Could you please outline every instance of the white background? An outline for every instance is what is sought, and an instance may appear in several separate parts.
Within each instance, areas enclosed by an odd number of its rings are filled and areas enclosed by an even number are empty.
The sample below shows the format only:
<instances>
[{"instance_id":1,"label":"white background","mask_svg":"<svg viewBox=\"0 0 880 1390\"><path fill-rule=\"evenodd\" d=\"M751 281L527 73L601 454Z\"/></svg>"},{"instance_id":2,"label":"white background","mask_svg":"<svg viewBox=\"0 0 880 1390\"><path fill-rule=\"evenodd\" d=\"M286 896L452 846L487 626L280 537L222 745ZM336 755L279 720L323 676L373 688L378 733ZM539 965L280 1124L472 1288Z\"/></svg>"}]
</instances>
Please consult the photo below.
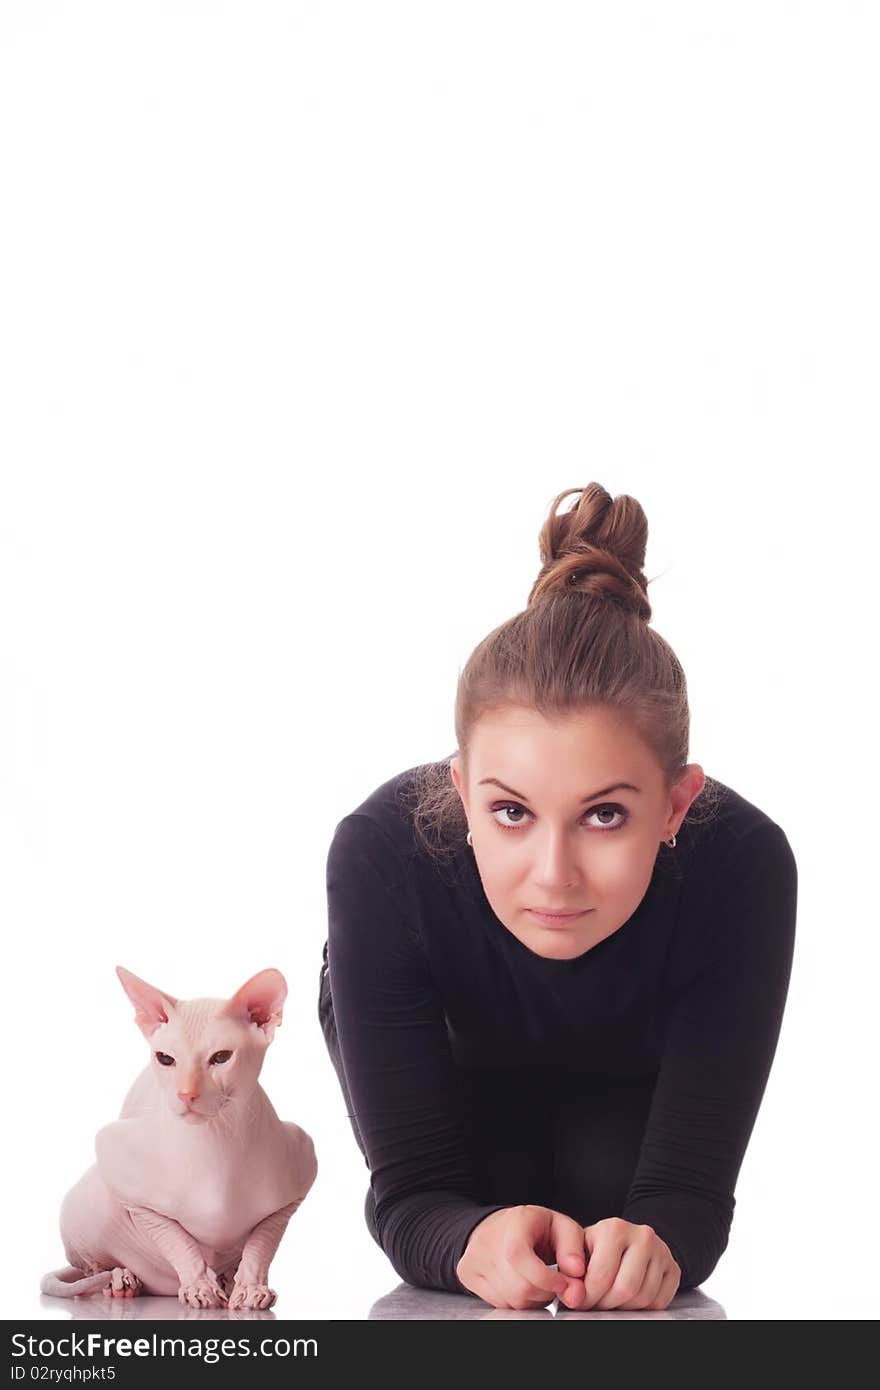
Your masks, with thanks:
<instances>
[{"instance_id":1,"label":"white background","mask_svg":"<svg viewBox=\"0 0 880 1390\"><path fill-rule=\"evenodd\" d=\"M452 752L456 675L477 641L524 605L538 566L537 535L554 494L594 479L645 506L653 622L684 662L692 704L692 758L783 826L799 864L799 936L778 1054L740 1178L730 1246L703 1290L731 1318L876 1317L877 838L875 633L878 424L878 13L871 3L333 3L4 3L0 12L2 493L0 497L0 702L5 1158L1 1316L66 1318L72 1309L37 1292L41 1273L64 1263L56 1212L148 1053L113 969L119 963L180 997L228 994L265 965L284 970L291 993L262 1078L277 1111L313 1134L321 1171L272 1265L278 1317L363 1317L400 1281L362 1221L367 1175L317 1021L317 986L326 925L325 855L337 821L396 771Z\"/></svg>"}]
</instances>

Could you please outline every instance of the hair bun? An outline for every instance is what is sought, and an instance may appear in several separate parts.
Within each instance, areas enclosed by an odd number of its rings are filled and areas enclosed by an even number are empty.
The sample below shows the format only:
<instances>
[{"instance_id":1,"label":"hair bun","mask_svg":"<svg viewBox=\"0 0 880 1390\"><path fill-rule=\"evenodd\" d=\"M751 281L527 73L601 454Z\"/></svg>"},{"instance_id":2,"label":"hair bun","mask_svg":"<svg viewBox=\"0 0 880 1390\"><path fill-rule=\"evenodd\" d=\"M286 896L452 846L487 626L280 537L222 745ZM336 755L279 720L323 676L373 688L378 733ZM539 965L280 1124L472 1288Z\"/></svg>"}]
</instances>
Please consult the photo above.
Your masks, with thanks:
<instances>
[{"instance_id":1,"label":"hair bun","mask_svg":"<svg viewBox=\"0 0 880 1390\"><path fill-rule=\"evenodd\" d=\"M611 599L647 622L651 619L651 607L647 597L647 583L643 571L647 541L647 519L639 501L625 494L614 498L598 483L592 482L584 488L568 488L554 499L539 538L542 567L529 595L529 605L557 594L579 592ZM559 504L571 494L578 494L578 500L568 511L559 514Z\"/></svg>"}]
</instances>

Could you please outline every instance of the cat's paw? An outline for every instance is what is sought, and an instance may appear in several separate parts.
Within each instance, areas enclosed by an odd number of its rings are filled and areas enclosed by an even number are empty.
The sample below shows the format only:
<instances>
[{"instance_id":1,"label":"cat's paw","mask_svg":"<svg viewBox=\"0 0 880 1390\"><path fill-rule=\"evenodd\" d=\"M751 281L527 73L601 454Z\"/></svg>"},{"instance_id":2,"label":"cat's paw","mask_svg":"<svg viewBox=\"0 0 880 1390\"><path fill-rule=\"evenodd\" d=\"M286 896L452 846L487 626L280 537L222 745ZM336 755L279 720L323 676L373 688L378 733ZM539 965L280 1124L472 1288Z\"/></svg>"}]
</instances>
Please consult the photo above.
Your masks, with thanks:
<instances>
[{"instance_id":1,"label":"cat's paw","mask_svg":"<svg viewBox=\"0 0 880 1390\"><path fill-rule=\"evenodd\" d=\"M276 1292L265 1284L252 1284L236 1282L229 1300L228 1308L233 1309L241 1308L264 1309L271 1307L275 1302L277 1297Z\"/></svg>"},{"instance_id":2,"label":"cat's paw","mask_svg":"<svg viewBox=\"0 0 880 1390\"><path fill-rule=\"evenodd\" d=\"M124 1267L116 1267L109 1271L110 1282L103 1291L104 1297L123 1298L131 1298L136 1296L140 1293L142 1286L142 1281L128 1269Z\"/></svg>"},{"instance_id":3,"label":"cat's paw","mask_svg":"<svg viewBox=\"0 0 880 1390\"><path fill-rule=\"evenodd\" d=\"M214 1271L208 1267L204 1274L187 1286L181 1286L178 1291L178 1300L186 1306L197 1308L214 1308L226 1306L227 1302L227 1296Z\"/></svg>"}]
</instances>

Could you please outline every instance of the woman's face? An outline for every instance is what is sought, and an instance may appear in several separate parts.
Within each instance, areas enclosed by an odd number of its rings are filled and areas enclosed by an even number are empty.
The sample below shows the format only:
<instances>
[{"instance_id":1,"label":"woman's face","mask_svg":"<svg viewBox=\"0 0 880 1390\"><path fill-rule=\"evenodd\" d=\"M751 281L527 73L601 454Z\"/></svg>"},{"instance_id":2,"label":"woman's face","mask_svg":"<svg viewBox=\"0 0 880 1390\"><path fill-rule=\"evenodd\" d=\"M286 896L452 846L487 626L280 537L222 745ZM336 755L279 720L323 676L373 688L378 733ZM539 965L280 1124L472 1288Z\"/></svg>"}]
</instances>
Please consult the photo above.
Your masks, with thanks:
<instances>
[{"instance_id":1,"label":"woman's face","mask_svg":"<svg viewBox=\"0 0 880 1390\"><path fill-rule=\"evenodd\" d=\"M459 757L452 758L451 777L463 801L473 841L473 850L486 896L499 921L536 955L557 959L575 959L618 930L632 916L648 889L660 843L674 834L705 781L703 769L692 763L670 796L664 791L662 771L650 749L621 717L606 710L583 712L551 722L527 707L509 706L483 716L473 731L466 786ZM553 924L540 920L534 909L579 914Z\"/></svg>"}]
</instances>

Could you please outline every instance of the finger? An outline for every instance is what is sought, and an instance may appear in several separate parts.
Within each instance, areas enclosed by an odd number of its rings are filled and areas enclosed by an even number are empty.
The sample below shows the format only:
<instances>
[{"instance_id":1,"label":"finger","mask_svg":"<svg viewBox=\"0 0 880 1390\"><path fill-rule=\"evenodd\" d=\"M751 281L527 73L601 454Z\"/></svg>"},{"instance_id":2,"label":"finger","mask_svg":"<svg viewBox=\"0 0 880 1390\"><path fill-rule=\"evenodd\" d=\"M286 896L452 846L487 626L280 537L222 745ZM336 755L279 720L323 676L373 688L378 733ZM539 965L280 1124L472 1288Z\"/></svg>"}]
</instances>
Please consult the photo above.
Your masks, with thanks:
<instances>
[{"instance_id":1,"label":"finger","mask_svg":"<svg viewBox=\"0 0 880 1390\"><path fill-rule=\"evenodd\" d=\"M678 1291L680 1279L680 1269L674 1268L665 1272L657 1293L650 1306L655 1309L666 1309Z\"/></svg>"},{"instance_id":2,"label":"finger","mask_svg":"<svg viewBox=\"0 0 880 1390\"><path fill-rule=\"evenodd\" d=\"M627 1310L649 1308L657 1297L666 1267L665 1262L658 1256L654 1256L649 1260L642 1285L635 1296L617 1305L620 1309Z\"/></svg>"},{"instance_id":3,"label":"finger","mask_svg":"<svg viewBox=\"0 0 880 1390\"><path fill-rule=\"evenodd\" d=\"M648 1248L642 1242L634 1241L626 1246L613 1282L610 1288L596 1303L596 1307L603 1310L621 1307L624 1303L637 1298L644 1282L650 1257Z\"/></svg>"},{"instance_id":4,"label":"finger","mask_svg":"<svg viewBox=\"0 0 880 1390\"><path fill-rule=\"evenodd\" d=\"M553 1295L561 1297L570 1289L573 1277L583 1272L583 1229L577 1222L561 1213L539 1207L526 1207L527 1218L521 1233L508 1248L508 1257L514 1259L520 1272L541 1290L547 1289ZM554 1260L559 1267L556 1271L551 1266Z\"/></svg>"},{"instance_id":5,"label":"finger","mask_svg":"<svg viewBox=\"0 0 880 1390\"><path fill-rule=\"evenodd\" d=\"M584 1230L577 1222L561 1213L553 1212L551 1217L550 1238L559 1270L571 1278L583 1279L586 1269Z\"/></svg>"},{"instance_id":6,"label":"finger","mask_svg":"<svg viewBox=\"0 0 880 1390\"><path fill-rule=\"evenodd\" d=\"M558 1296L560 1303L568 1309L577 1310L583 1308L586 1296L585 1283L583 1278L574 1278L569 1280L567 1290Z\"/></svg>"},{"instance_id":7,"label":"finger","mask_svg":"<svg viewBox=\"0 0 880 1390\"><path fill-rule=\"evenodd\" d=\"M617 1275L626 1243L622 1225L619 1230L611 1221L607 1220L585 1229L585 1241L588 1254L588 1260L585 1281L585 1292L584 1309L592 1308L610 1291Z\"/></svg>"},{"instance_id":8,"label":"finger","mask_svg":"<svg viewBox=\"0 0 880 1390\"><path fill-rule=\"evenodd\" d=\"M544 1306L566 1289L567 1280L545 1264L529 1246L514 1249L505 1256L501 1255L487 1273L489 1280L511 1307Z\"/></svg>"},{"instance_id":9,"label":"finger","mask_svg":"<svg viewBox=\"0 0 880 1390\"><path fill-rule=\"evenodd\" d=\"M557 1296L562 1304L569 1309L579 1309L583 1304L585 1293L584 1279L586 1270L586 1259L583 1228L578 1222L562 1213L554 1211L550 1213L550 1228L548 1234L548 1250L541 1253L554 1254L560 1275L565 1276L563 1288L557 1290Z\"/></svg>"},{"instance_id":10,"label":"finger","mask_svg":"<svg viewBox=\"0 0 880 1390\"><path fill-rule=\"evenodd\" d=\"M542 1298L544 1303L566 1291L569 1281L567 1277L546 1264L531 1248L526 1247L513 1253L508 1259L507 1268L517 1280L528 1286L525 1292L529 1298Z\"/></svg>"},{"instance_id":11,"label":"finger","mask_svg":"<svg viewBox=\"0 0 880 1390\"><path fill-rule=\"evenodd\" d=\"M658 1288L650 1300L645 1300L640 1306L654 1310L661 1310L667 1308L677 1292L680 1278L680 1274L677 1268L667 1268L662 1275Z\"/></svg>"}]
</instances>

